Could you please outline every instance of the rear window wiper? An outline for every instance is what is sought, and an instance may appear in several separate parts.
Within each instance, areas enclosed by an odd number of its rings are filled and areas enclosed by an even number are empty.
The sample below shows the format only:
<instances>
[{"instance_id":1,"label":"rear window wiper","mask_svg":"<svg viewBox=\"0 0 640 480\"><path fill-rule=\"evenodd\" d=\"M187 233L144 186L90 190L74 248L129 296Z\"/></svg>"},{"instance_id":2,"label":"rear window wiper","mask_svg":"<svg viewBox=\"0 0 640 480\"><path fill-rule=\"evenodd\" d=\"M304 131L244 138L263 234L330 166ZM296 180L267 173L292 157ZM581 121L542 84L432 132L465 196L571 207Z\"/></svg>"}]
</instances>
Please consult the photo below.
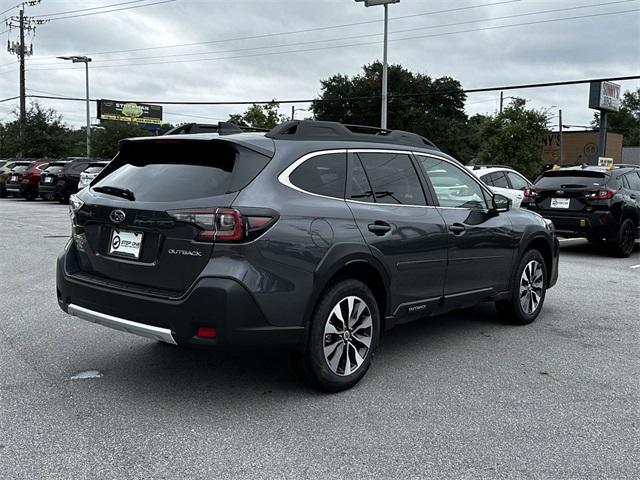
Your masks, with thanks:
<instances>
[{"instance_id":1,"label":"rear window wiper","mask_svg":"<svg viewBox=\"0 0 640 480\"><path fill-rule=\"evenodd\" d=\"M124 198L131 201L135 201L134 193L130 190L122 188L111 186L99 186L93 188L94 191Z\"/></svg>"}]
</instances>

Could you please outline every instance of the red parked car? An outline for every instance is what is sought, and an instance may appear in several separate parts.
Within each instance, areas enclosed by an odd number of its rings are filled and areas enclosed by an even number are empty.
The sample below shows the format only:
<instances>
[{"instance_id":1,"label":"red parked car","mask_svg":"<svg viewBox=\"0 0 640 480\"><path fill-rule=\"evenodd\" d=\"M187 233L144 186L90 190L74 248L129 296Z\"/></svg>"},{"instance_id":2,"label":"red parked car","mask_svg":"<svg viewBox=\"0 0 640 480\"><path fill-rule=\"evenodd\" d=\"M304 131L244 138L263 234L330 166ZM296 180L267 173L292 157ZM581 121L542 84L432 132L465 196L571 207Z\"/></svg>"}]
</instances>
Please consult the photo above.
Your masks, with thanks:
<instances>
[{"instance_id":1,"label":"red parked car","mask_svg":"<svg viewBox=\"0 0 640 480\"><path fill-rule=\"evenodd\" d=\"M6 188L7 194L14 196L21 196L29 200L34 200L38 195L38 189L42 172L48 167L49 161L45 160L37 160L27 166L20 166L13 169L10 173L6 183Z\"/></svg>"}]
</instances>

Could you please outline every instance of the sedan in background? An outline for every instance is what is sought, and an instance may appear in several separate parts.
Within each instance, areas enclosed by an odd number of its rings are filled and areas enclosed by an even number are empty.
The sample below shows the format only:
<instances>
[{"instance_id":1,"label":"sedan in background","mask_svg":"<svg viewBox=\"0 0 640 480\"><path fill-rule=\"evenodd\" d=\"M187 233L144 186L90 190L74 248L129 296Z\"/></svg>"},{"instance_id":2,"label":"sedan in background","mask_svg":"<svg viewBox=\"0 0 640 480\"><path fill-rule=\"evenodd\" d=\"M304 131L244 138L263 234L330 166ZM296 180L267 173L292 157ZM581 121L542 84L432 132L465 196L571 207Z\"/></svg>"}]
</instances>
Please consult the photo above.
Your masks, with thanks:
<instances>
[{"instance_id":1,"label":"sedan in background","mask_svg":"<svg viewBox=\"0 0 640 480\"><path fill-rule=\"evenodd\" d=\"M486 165L467 166L470 171L487 185L494 192L505 196L512 200L513 207L520 207L522 201L524 197L524 190L531 187L532 183L521 174L508 166Z\"/></svg>"}]
</instances>

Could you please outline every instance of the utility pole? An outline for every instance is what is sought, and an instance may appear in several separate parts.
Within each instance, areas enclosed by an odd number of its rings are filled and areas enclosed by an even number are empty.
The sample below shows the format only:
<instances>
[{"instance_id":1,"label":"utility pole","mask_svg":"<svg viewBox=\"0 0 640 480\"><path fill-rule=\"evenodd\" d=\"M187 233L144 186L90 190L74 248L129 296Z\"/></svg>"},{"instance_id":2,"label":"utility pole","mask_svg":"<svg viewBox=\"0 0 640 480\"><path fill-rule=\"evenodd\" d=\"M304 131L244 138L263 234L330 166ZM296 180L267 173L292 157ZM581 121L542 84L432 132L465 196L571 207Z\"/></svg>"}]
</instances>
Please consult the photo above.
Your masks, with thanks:
<instances>
[{"instance_id":1,"label":"utility pole","mask_svg":"<svg viewBox=\"0 0 640 480\"><path fill-rule=\"evenodd\" d=\"M563 132L562 113L562 109L559 109L559 130L560 152L560 165L564 164L563 159L564 161L563 150Z\"/></svg>"},{"instance_id":2,"label":"utility pole","mask_svg":"<svg viewBox=\"0 0 640 480\"><path fill-rule=\"evenodd\" d=\"M17 27L19 30L18 42L13 41L8 41L7 50L10 54L17 54L19 61L19 135L20 151L19 156L22 157L24 147L26 120L26 93L25 70L25 59L33 54L33 45L31 44L28 49L25 43L25 31L35 31L36 26L46 22L48 20L38 20L24 15L24 10L25 6L34 6L40 3L41 0L29 0L18 5L19 11L19 15L9 17L5 22L10 30Z\"/></svg>"},{"instance_id":3,"label":"utility pole","mask_svg":"<svg viewBox=\"0 0 640 480\"><path fill-rule=\"evenodd\" d=\"M19 49L20 75L19 73L20 81L20 87L19 91L20 99L20 112L19 123L20 139L21 151L22 149L22 144L24 136L24 132L26 121L26 101L25 78L25 58L24 27L24 6L21 4L19 15Z\"/></svg>"},{"instance_id":4,"label":"utility pole","mask_svg":"<svg viewBox=\"0 0 640 480\"><path fill-rule=\"evenodd\" d=\"M605 157L606 155L607 126L607 110L600 110L599 140L598 153L599 157Z\"/></svg>"},{"instance_id":5,"label":"utility pole","mask_svg":"<svg viewBox=\"0 0 640 480\"><path fill-rule=\"evenodd\" d=\"M499 115L500 114L502 114L503 108L503 91L501 91L500 94Z\"/></svg>"}]
</instances>

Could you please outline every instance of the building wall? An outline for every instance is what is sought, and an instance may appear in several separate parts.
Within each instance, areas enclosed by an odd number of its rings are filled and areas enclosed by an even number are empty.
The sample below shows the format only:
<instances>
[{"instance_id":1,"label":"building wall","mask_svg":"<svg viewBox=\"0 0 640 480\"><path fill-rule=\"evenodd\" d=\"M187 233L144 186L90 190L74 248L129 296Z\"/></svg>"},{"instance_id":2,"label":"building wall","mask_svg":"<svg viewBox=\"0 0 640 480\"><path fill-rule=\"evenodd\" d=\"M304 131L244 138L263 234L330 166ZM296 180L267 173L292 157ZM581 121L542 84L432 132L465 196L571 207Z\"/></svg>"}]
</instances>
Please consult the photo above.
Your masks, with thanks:
<instances>
[{"instance_id":1,"label":"building wall","mask_svg":"<svg viewBox=\"0 0 640 480\"><path fill-rule=\"evenodd\" d=\"M585 132L563 132L563 142L564 146L563 157L563 164L567 165L587 163L588 164L597 164L598 158L599 131L587 131ZM542 159L545 164L560 164L560 136L558 132L550 132L543 137ZM605 156L613 159L614 163L622 163L622 151L623 135L609 132L607 136L606 152Z\"/></svg>"}]
</instances>

